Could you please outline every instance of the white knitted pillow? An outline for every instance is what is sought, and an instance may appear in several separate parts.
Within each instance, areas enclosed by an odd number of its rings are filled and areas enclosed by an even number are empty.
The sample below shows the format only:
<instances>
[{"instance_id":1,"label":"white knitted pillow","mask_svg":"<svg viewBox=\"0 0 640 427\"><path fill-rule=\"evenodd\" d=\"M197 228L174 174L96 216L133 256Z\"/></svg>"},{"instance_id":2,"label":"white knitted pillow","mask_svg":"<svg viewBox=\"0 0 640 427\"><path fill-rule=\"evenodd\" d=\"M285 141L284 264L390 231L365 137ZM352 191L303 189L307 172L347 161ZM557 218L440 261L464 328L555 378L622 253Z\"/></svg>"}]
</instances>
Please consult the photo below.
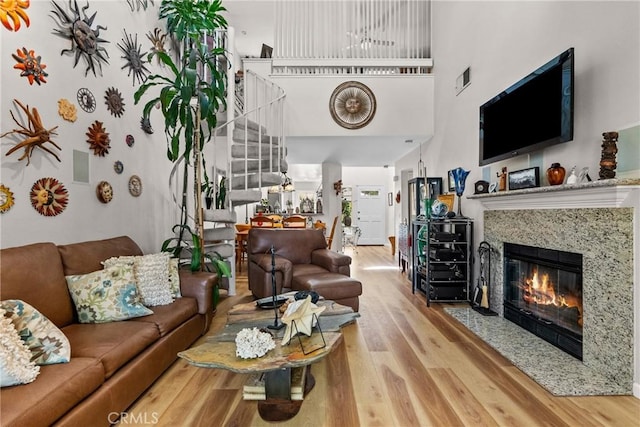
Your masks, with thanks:
<instances>
[{"instance_id":1,"label":"white knitted pillow","mask_svg":"<svg viewBox=\"0 0 640 427\"><path fill-rule=\"evenodd\" d=\"M172 295L175 298L180 298L181 296L180 282L179 273L179 258L169 258L169 283Z\"/></svg>"},{"instance_id":2,"label":"white knitted pillow","mask_svg":"<svg viewBox=\"0 0 640 427\"><path fill-rule=\"evenodd\" d=\"M140 295L142 304L146 306L155 306L171 304L174 301L169 280L169 264L170 254L162 252L161 253L138 256L129 256L113 257L101 262L107 268L116 265L133 265L136 284Z\"/></svg>"},{"instance_id":3,"label":"white knitted pillow","mask_svg":"<svg viewBox=\"0 0 640 427\"><path fill-rule=\"evenodd\" d=\"M5 318L5 310L0 307L0 387L29 383L35 380L41 368L31 361L31 351L21 339L10 318Z\"/></svg>"}]
</instances>

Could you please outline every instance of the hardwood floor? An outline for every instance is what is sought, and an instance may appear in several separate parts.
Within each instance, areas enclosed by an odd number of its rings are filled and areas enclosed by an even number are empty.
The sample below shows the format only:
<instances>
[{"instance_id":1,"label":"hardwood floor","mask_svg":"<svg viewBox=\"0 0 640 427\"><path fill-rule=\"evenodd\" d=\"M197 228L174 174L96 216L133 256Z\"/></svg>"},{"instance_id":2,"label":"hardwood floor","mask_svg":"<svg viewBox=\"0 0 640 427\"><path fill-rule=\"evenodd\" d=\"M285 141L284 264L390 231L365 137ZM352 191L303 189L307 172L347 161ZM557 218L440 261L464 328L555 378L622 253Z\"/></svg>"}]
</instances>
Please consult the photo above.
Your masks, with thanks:
<instances>
[{"instance_id":1,"label":"hardwood floor","mask_svg":"<svg viewBox=\"0 0 640 427\"><path fill-rule=\"evenodd\" d=\"M298 415L290 421L277 424L284 426L526 426L640 426L640 400L630 396L554 397L446 313L438 303L427 309L424 296L411 294L410 283L400 271L388 247L358 247L358 253L346 252L353 256L352 275L363 282L363 293L360 302L360 317L357 322L344 328L344 342L323 361L312 366L317 385L306 398ZM221 370L192 367L179 359L129 410L125 425L196 426L260 426L273 425L259 418L255 401L242 401L242 389L246 376ZM247 288L245 265L242 275L238 277L238 296L222 298L210 332L223 328L227 311L232 305L253 300Z\"/></svg>"}]
</instances>

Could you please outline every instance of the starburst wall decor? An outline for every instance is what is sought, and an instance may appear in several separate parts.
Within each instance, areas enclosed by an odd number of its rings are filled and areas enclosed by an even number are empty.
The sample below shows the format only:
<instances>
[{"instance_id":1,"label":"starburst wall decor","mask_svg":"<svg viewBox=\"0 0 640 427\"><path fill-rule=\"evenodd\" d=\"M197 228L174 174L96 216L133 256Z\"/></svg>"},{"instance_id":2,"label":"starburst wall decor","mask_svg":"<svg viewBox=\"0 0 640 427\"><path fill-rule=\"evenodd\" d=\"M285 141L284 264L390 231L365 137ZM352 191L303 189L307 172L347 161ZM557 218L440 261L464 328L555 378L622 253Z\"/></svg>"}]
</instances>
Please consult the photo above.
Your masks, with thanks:
<instances>
[{"instance_id":1,"label":"starburst wall decor","mask_svg":"<svg viewBox=\"0 0 640 427\"><path fill-rule=\"evenodd\" d=\"M151 52L154 54L161 53L167 53L167 49L165 47L165 42L168 35L167 33L162 33L161 28L155 27L152 33L150 30L146 35L149 40L152 44ZM156 55L158 65L162 65L160 58Z\"/></svg>"},{"instance_id":2,"label":"starburst wall decor","mask_svg":"<svg viewBox=\"0 0 640 427\"><path fill-rule=\"evenodd\" d=\"M121 117L124 112L124 100L121 94L117 88L113 87L106 90L105 96L105 101L107 108L112 115L116 117Z\"/></svg>"},{"instance_id":3,"label":"starburst wall decor","mask_svg":"<svg viewBox=\"0 0 640 427\"><path fill-rule=\"evenodd\" d=\"M105 30L108 28L97 24L95 29L92 28L97 12L88 17L86 12L89 7L89 2L80 10L77 3L77 0L69 1L69 5L70 11L68 12L52 0L52 4L55 8L52 12L59 27L58 29L54 29L54 33L61 37L71 41L71 48L62 50L61 55L69 54L74 55L74 69L82 56L87 65L85 72L86 77L91 70L96 77L96 64L98 68L102 77L102 62L108 64L108 53L102 44L110 42L100 37L100 30Z\"/></svg>"},{"instance_id":4,"label":"starburst wall decor","mask_svg":"<svg viewBox=\"0 0 640 427\"><path fill-rule=\"evenodd\" d=\"M150 72L146 67L144 58L147 54L147 52L143 53L141 49L142 45L137 42L137 34L133 37L125 31L124 32L125 37L121 40L122 44L118 43L117 45L124 54L122 57L127 62L120 68L123 69L128 68L128 76L133 75L133 85L136 86L136 79L139 83L143 83L146 79L147 74Z\"/></svg>"},{"instance_id":5,"label":"starburst wall decor","mask_svg":"<svg viewBox=\"0 0 640 427\"><path fill-rule=\"evenodd\" d=\"M154 7L154 0L127 0L132 12L137 10L137 11L141 10L141 8L146 11L149 1Z\"/></svg>"},{"instance_id":6,"label":"starburst wall decor","mask_svg":"<svg viewBox=\"0 0 640 427\"><path fill-rule=\"evenodd\" d=\"M27 77L30 85L33 85L34 82L39 85L46 82L45 78L49 75L43 70L47 67L41 61L41 56L36 56L33 50L28 50L24 46L21 50L17 48L16 53L11 55L18 63L12 68L21 70L20 77Z\"/></svg>"},{"instance_id":7,"label":"starburst wall decor","mask_svg":"<svg viewBox=\"0 0 640 427\"><path fill-rule=\"evenodd\" d=\"M80 88L77 93L76 97L79 104L82 109L87 113L91 113L95 110L96 106L96 102L95 97L89 89L85 88Z\"/></svg>"},{"instance_id":8,"label":"starburst wall decor","mask_svg":"<svg viewBox=\"0 0 640 427\"><path fill-rule=\"evenodd\" d=\"M90 149L94 150L94 155L103 157L109 152L110 146L110 139L109 134L103 126L102 122L96 120L89 128L86 136L88 137L87 142L90 146Z\"/></svg>"},{"instance_id":9,"label":"starburst wall decor","mask_svg":"<svg viewBox=\"0 0 640 427\"><path fill-rule=\"evenodd\" d=\"M30 197L31 203L34 209L44 216L56 216L64 211L68 203L68 192L64 185L54 178L49 177L42 178L35 182L32 187L30 193Z\"/></svg>"},{"instance_id":10,"label":"starburst wall decor","mask_svg":"<svg viewBox=\"0 0 640 427\"><path fill-rule=\"evenodd\" d=\"M30 0L4 0L0 2L0 22L2 22L3 26L10 31L18 31L21 27L21 18L29 28L30 24L30 21L28 16L25 11L30 5ZM10 18L12 22L8 22Z\"/></svg>"}]
</instances>

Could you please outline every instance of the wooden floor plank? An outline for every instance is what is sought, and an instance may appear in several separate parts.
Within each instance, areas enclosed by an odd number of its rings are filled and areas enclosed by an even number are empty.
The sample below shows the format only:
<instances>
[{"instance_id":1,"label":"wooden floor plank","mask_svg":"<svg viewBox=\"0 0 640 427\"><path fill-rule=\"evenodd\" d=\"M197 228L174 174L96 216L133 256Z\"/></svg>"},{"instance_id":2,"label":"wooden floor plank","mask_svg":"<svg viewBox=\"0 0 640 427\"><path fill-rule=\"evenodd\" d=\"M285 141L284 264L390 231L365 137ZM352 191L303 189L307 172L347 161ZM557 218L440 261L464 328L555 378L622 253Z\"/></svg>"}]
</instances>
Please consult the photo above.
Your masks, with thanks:
<instances>
[{"instance_id":1,"label":"wooden floor plank","mask_svg":"<svg viewBox=\"0 0 640 427\"><path fill-rule=\"evenodd\" d=\"M319 426L355 427L360 426L401 427L424 426L512 426L516 427L571 426L635 427L640 425L640 400L630 396L559 397L550 394L444 311L445 304L433 304L427 309L424 294L412 294L410 283L385 247L358 247L358 253L347 251L353 258L351 273L363 283L363 294L360 300L360 319L344 329L344 342L331 354L311 368L317 384L305 398L298 415L289 421L277 423L278 427ZM241 400L242 388L246 376L221 370L196 368L179 359L128 411L132 416L146 416L158 426L212 426L263 427L275 425L261 419L257 412L257 402ZM253 301L246 282L246 262L237 278L237 296L223 294L209 333L213 334L225 325L227 312L232 305Z\"/></svg>"}]
</instances>

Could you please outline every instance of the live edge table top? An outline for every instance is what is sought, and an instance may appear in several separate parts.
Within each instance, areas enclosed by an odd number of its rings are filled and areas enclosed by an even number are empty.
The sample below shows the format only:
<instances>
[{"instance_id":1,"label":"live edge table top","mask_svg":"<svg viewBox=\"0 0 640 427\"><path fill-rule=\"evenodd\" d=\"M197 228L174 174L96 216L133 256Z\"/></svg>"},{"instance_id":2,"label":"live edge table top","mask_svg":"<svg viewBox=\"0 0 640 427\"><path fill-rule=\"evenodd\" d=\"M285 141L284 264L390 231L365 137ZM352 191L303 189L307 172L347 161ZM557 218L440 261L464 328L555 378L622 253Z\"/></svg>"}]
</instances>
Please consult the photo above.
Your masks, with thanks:
<instances>
[{"instance_id":1,"label":"live edge table top","mask_svg":"<svg viewBox=\"0 0 640 427\"><path fill-rule=\"evenodd\" d=\"M317 303L326 307L319 319L320 325L327 346L304 355L298 336L292 338L290 344L283 346L281 344L284 328L279 330L269 330L275 335L274 339L276 347L268 352L265 356L253 359L242 359L236 355L235 335L244 328L265 328L269 325L273 325L275 317L274 311L257 308L255 302L237 305L231 308L228 314L227 324L221 331L210 337L204 343L179 353L177 355L196 367L219 368L241 373L267 372L283 368L289 368L305 366L319 361L332 351L342 340L341 327L354 321L359 315L350 308L328 300L322 300ZM310 338L304 335L300 336L303 346L307 350L322 346L323 342L320 332L315 328Z\"/></svg>"}]
</instances>

